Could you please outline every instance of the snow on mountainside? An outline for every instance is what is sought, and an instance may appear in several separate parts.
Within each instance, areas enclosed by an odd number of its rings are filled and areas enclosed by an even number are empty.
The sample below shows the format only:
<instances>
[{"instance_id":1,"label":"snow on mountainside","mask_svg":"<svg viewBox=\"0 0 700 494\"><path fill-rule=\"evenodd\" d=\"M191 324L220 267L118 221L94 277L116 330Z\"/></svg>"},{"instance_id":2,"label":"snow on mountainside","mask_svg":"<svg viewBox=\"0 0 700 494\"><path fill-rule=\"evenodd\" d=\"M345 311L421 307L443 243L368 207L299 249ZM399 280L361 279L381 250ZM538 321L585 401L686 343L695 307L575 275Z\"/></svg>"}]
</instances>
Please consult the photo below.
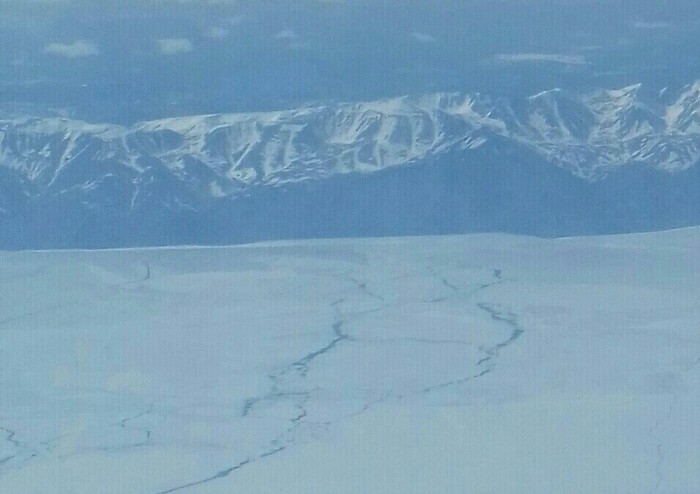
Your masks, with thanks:
<instances>
[{"instance_id":1,"label":"snow on mountainside","mask_svg":"<svg viewBox=\"0 0 700 494\"><path fill-rule=\"evenodd\" d=\"M308 107L279 112L195 116L146 122L127 127L53 118L29 118L0 121L0 165L22 182L25 196L87 191L111 177L120 177L132 184L132 207L144 184L158 182L167 176L199 198L213 199L233 195L251 186L274 185L326 178L339 174L366 173L412 163L451 151L469 152L496 138L527 148L547 162L588 180L600 179L613 169L639 163L670 172L688 169L700 159L700 82L694 83L667 104L641 98L638 85L581 96L554 89L513 103L477 95L443 94L396 98L371 102Z\"/></svg>"}]
</instances>

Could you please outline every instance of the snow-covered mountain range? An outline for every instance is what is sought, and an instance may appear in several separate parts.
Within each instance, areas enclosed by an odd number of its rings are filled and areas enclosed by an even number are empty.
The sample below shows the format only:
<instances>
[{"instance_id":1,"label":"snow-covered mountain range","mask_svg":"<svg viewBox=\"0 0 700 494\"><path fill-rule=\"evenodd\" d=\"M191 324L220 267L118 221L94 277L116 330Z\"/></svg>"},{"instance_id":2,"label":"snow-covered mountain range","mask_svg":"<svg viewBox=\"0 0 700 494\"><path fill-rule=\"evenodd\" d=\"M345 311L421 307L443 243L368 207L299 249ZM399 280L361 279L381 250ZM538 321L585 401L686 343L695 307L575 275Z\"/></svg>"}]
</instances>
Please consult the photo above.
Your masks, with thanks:
<instances>
[{"instance_id":1,"label":"snow-covered mountain range","mask_svg":"<svg viewBox=\"0 0 700 494\"><path fill-rule=\"evenodd\" d=\"M555 88L520 101L509 101L478 95L446 93L401 97L370 102L311 106L279 112L192 116L139 123L129 127L56 118L24 118L0 121L0 197L0 217L31 210L39 203L70 203L70 209L99 210L106 208L123 215L136 210L201 211L226 198L246 197L265 189L376 172L437 161L513 162L522 154L529 161L538 160L590 183L603 181L613 173L641 168L676 174L694 167L700 158L700 80L671 95L668 91L647 98L640 85L579 95Z\"/></svg>"}]
</instances>

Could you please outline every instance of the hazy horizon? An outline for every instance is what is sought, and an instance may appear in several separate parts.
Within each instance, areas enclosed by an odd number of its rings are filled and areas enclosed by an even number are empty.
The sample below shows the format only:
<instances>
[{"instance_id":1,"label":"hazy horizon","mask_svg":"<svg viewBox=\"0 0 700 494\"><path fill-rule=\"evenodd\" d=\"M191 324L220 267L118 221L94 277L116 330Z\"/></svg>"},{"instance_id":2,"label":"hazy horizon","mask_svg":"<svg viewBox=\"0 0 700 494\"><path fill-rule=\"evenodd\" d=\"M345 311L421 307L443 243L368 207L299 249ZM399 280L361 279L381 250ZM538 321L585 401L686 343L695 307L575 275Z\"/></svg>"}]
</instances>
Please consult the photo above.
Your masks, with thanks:
<instances>
[{"instance_id":1,"label":"hazy horizon","mask_svg":"<svg viewBox=\"0 0 700 494\"><path fill-rule=\"evenodd\" d=\"M93 122L131 123L142 120L196 114L285 109L316 101L354 101L439 91L480 92L496 96L517 98L558 87L580 92L600 87L613 88L641 82L653 92L668 86L676 89L700 77L700 54L692 48L700 43L700 5L696 2L610 1L521 0L517 1L456 0L434 3L400 0L390 2L319 0L275 0L266 2L207 0L116 1L108 0L4 0L0 2L0 115L20 114L68 116Z\"/></svg>"}]
</instances>

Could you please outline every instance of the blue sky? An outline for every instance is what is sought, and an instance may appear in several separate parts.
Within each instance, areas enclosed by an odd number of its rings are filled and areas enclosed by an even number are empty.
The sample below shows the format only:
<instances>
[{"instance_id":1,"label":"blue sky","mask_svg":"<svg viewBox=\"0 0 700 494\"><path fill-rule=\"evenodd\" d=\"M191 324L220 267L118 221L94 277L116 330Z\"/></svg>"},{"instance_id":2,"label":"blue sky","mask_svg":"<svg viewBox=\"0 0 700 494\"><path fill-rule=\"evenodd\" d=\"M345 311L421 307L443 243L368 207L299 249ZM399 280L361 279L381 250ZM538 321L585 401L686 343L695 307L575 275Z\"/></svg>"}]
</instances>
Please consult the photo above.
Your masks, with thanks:
<instances>
[{"instance_id":1,"label":"blue sky","mask_svg":"<svg viewBox=\"0 0 700 494\"><path fill-rule=\"evenodd\" d=\"M700 4L688 1L476 0L413 1L409 0L117 0L0 0L0 110L6 113L60 114L93 121L126 122L185 114L285 108L312 101L353 100L435 91L476 91L507 97L529 94L556 86L582 91L595 87L612 87L641 82L651 89L679 86L700 77Z\"/></svg>"}]
</instances>

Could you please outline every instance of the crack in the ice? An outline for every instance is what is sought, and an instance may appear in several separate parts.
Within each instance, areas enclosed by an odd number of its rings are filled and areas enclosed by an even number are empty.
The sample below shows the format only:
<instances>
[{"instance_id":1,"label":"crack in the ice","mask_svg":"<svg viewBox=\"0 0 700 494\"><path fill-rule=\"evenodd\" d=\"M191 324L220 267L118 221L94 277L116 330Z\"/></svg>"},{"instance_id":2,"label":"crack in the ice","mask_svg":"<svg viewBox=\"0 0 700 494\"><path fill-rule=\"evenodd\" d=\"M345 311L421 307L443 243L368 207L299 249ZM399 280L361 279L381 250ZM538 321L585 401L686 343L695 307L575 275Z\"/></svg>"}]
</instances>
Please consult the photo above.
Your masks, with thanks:
<instances>
[{"instance_id":1,"label":"crack in the ice","mask_svg":"<svg viewBox=\"0 0 700 494\"><path fill-rule=\"evenodd\" d=\"M347 418L353 418L358 416L366 412L373 407L385 402L392 398L393 394L394 393L388 392L381 397L367 403L359 410L346 417Z\"/></svg>"},{"instance_id":2,"label":"crack in the ice","mask_svg":"<svg viewBox=\"0 0 700 494\"><path fill-rule=\"evenodd\" d=\"M307 417L307 411L305 407L305 403L303 403L297 407L300 409L300 413L296 416L294 417L290 420L293 425L293 429L299 426L303 420ZM287 432L292 432L291 430Z\"/></svg>"},{"instance_id":3,"label":"crack in the ice","mask_svg":"<svg viewBox=\"0 0 700 494\"><path fill-rule=\"evenodd\" d=\"M331 351L342 342L351 339L348 335L342 333L342 328L343 322L335 322L333 326L336 337L324 347L309 353L305 356L292 364L292 368L294 369L303 377L307 375L309 369L309 365L317 358Z\"/></svg>"},{"instance_id":4,"label":"crack in the ice","mask_svg":"<svg viewBox=\"0 0 700 494\"><path fill-rule=\"evenodd\" d=\"M279 445L281 437L279 437L270 442L270 449L266 450L252 458L248 458L229 468L220 471L212 476L168 489L169 490L161 491L155 494L168 494L179 491L202 485L207 483L225 478L237 471L254 462L263 460L278 454L287 449L287 445ZM301 411L297 416L291 419L293 425L292 428L287 430L287 433L293 433L296 428L300 426L307 413L302 401L300 407Z\"/></svg>"},{"instance_id":5,"label":"crack in the ice","mask_svg":"<svg viewBox=\"0 0 700 494\"><path fill-rule=\"evenodd\" d=\"M356 284L357 287L360 292L363 293L369 297L379 301L384 302L385 298L375 293L368 288L366 281L358 280L352 277L348 277L349 280Z\"/></svg>"},{"instance_id":6,"label":"crack in the ice","mask_svg":"<svg viewBox=\"0 0 700 494\"><path fill-rule=\"evenodd\" d=\"M655 477L654 489L651 491L658 494L661 490L661 486L665 480L664 469L664 465L666 461L664 450L664 442L660 430L663 421L668 421L671 417L674 409L679 399L679 396L672 386L668 390L670 394L670 401L664 416L657 419L652 427L648 428L648 434L655 445L655 450L656 460L654 472ZM681 372L689 372L695 365L700 364L700 358L697 361L683 368ZM679 376L676 374L672 374L667 379Z\"/></svg>"},{"instance_id":7,"label":"crack in the ice","mask_svg":"<svg viewBox=\"0 0 700 494\"><path fill-rule=\"evenodd\" d=\"M283 451L294 441L294 437L300 427L307 422L308 412L306 405L312 391L306 391L291 393L278 390L282 379L292 371L300 378L305 378L312 363L319 358L331 352L344 342L359 341L343 330L349 318L361 314L383 310L385 307L345 314L339 309L346 299L340 299L330 304L336 319L332 326L334 338L324 346L305 355L280 372L270 374L268 377L272 383L272 392L262 396L246 399L240 416L247 417L261 401L280 399L286 396L298 396L302 399L297 403L298 413L289 419L291 426L280 436L270 442L270 449L261 453L257 457L248 459L234 466L204 479L179 486L156 494L167 494L211 482L225 477L251 463L270 457ZM480 304L479 307L490 314L493 320L506 323L514 328L509 340L495 345L495 352L509 345L522 333L513 314L501 312L491 305ZM422 392L428 392L481 377L493 370L489 367L472 376L428 387ZM424 344L455 344L474 345L464 341L423 339L419 338L403 338L402 341L411 341ZM351 418L366 412L371 408L393 396L388 392L385 396L366 404L351 416ZM383 301L384 298L369 291L366 283L352 278L359 291L372 298ZM487 288L503 282L500 270L493 270L492 274L495 281L482 285L469 296ZM445 278L434 273L444 286L456 293L461 289ZM279 444L286 439L287 445Z\"/></svg>"},{"instance_id":8,"label":"crack in the ice","mask_svg":"<svg viewBox=\"0 0 700 494\"><path fill-rule=\"evenodd\" d=\"M249 414L257 404L266 399L268 397L261 397L259 398L250 398L245 401L241 413L241 417L245 417L249 415Z\"/></svg>"},{"instance_id":9,"label":"crack in the ice","mask_svg":"<svg viewBox=\"0 0 700 494\"><path fill-rule=\"evenodd\" d=\"M131 427L128 424L141 418L152 415L156 406L152 403L147 410L133 416L125 418L112 425L127 430L133 430L141 432L144 434L144 438L145 439L131 446L135 448L146 446L150 440L152 435L152 430L148 428Z\"/></svg>"},{"instance_id":10,"label":"crack in the ice","mask_svg":"<svg viewBox=\"0 0 700 494\"><path fill-rule=\"evenodd\" d=\"M241 413L241 417L247 417L259 403L266 401L271 401L287 397L300 397L305 398L314 391L288 392L278 392L274 391L263 396L247 399L244 403ZM269 376L269 377L273 382L277 379L277 375Z\"/></svg>"},{"instance_id":11,"label":"crack in the ice","mask_svg":"<svg viewBox=\"0 0 700 494\"><path fill-rule=\"evenodd\" d=\"M321 348L309 353L300 359L292 363L290 367L296 371L302 377L306 377L311 363L318 358L330 352L343 342L352 340L351 336L343 331L343 328L346 323L338 306L343 303L345 299L341 299L332 303L331 306L335 314L336 320L332 325L334 337L328 344Z\"/></svg>"},{"instance_id":12,"label":"crack in the ice","mask_svg":"<svg viewBox=\"0 0 700 494\"><path fill-rule=\"evenodd\" d=\"M459 291L459 287L458 287L450 282L443 276L437 275L438 278L443 285L451 290L455 292Z\"/></svg>"},{"instance_id":13,"label":"crack in the ice","mask_svg":"<svg viewBox=\"0 0 700 494\"><path fill-rule=\"evenodd\" d=\"M461 289L452 283L445 277L437 273L434 269L429 267L427 270L430 274L432 276L438 280L443 286L449 289L452 294L459 292ZM450 295L443 295L443 296L428 300L421 303L432 303L430 304L439 303L448 300L450 297Z\"/></svg>"},{"instance_id":14,"label":"crack in the ice","mask_svg":"<svg viewBox=\"0 0 700 494\"><path fill-rule=\"evenodd\" d=\"M655 492L659 492L662 483L664 479L663 470L663 465L665 461L663 449L663 443L662 441L657 444L656 453L657 451L657 461L655 469L656 478L655 487Z\"/></svg>"},{"instance_id":15,"label":"crack in the ice","mask_svg":"<svg viewBox=\"0 0 700 494\"><path fill-rule=\"evenodd\" d=\"M278 391L283 378L293 371L298 378L305 378L312 363L332 351L345 342L356 340L344 330L349 318L366 313L384 310L387 306L344 314L339 307L345 303L345 299L340 299L330 304L335 316L335 320L332 326L333 338L324 346L308 353L291 364L284 370L268 376L272 384L271 392L263 396L251 398L245 401L241 415L247 417L258 404L264 401L296 396L301 399L297 404L299 412L288 420L290 425L285 432L269 443L269 446L256 456L247 459L205 478L177 486L157 493L168 494L198 486L224 478L254 462L268 458L284 451L293 441L298 431L307 421L308 414L307 405L312 391L290 392ZM495 358L500 350L508 346L519 337L522 332L513 313L500 311L497 307L486 304L477 304L480 309L489 313L494 321L508 324L513 330L509 339L487 350L488 356L478 363L481 365ZM136 446L145 445L150 439L152 432L148 429L137 429L130 427L128 423L153 413L153 404L149 409L136 415L121 420L114 425L126 429L141 430L145 435L145 439ZM423 392L428 392L481 377L492 371L490 366L475 375L428 387ZM384 302L385 298L371 291L366 282L351 278L357 290L368 297ZM423 344L462 344L466 345L471 343L455 340L439 340L416 338L401 338L402 341L410 341ZM482 285L471 295L502 282L501 270L493 270L494 281ZM365 405L351 416L364 413L374 406L390 398L391 392L386 395ZM460 288L431 270L431 274L437 277L441 284L454 293L461 292ZM145 273L140 282L151 280L151 266L145 262ZM8 441L13 442L14 433L8 432ZM121 287L135 282L130 281L113 286ZM12 460L10 458L0 460L0 464ZM281 444L285 439L288 444Z\"/></svg>"},{"instance_id":16,"label":"crack in the ice","mask_svg":"<svg viewBox=\"0 0 700 494\"><path fill-rule=\"evenodd\" d=\"M477 363L478 366L491 362L496 358L501 350L513 344L525 332L518 323L516 315L510 312L503 312L496 308L496 306L484 303L478 303L478 307L489 314L492 320L507 324L511 329L511 334L508 339L491 347L484 348L486 356Z\"/></svg>"},{"instance_id":17,"label":"crack in the ice","mask_svg":"<svg viewBox=\"0 0 700 494\"><path fill-rule=\"evenodd\" d=\"M63 436L59 436L42 441L39 444L44 447L46 452L48 453L52 453L53 451L57 446L56 444L62 439L68 437L67 435L61 435Z\"/></svg>"},{"instance_id":18,"label":"crack in the ice","mask_svg":"<svg viewBox=\"0 0 700 494\"><path fill-rule=\"evenodd\" d=\"M664 469L664 465L666 461L664 450L664 442L659 431L663 419L657 419L653 426L648 430L648 434L655 445L655 451L656 459L654 471L655 478L654 487L652 492L657 493L661 491L661 486L665 480ZM676 393L672 393L672 397L665 417L666 421L670 418L677 401L678 397ZM700 365L700 358L699 358L683 368L683 372L687 372L691 371L693 367Z\"/></svg>"},{"instance_id":19,"label":"crack in the ice","mask_svg":"<svg viewBox=\"0 0 700 494\"><path fill-rule=\"evenodd\" d=\"M524 331L518 322L516 314L502 310L495 305L482 302L475 304L479 309L487 313L493 321L505 324L511 329L511 333L507 340L498 343L492 346L481 346L480 349L487 355L477 362L477 367L482 367L486 366L486 368L477 373L458 379L425 387L418 393L428 393L444 388L463 384L472 380L480 378L492 372L494 368L493 362L498 356L500 351L508 347L520 338ZM479 286L469 294L469 298L472 298L485 290L505 282L501 269L492 269L492 281L484 283ZM442 280L444 285L446 281L431 270L432 274ZM446 284L446 286L454 287L455 290L460 290L452 284Z\"/></svg>"},{"instance_id":20,"label":"crack in the ice","mask_svg":"<svg viewBox=\"0 0 700 494\"><path fill-rule=\"evenodd\" d=\"M238 470L255 461L251 459L247 459L240 462L234 466L221 471L207 478L178 486L172 488L164 491L160 491L156 494L168 494L190 488L202 485L212 481L218 480L226 477Z\"/></svg>"},{"instance_id":21,"label":"crack in the ice","mask_svg":"<svg viewBox=\"0 0 700 494\"><path fill-rule=\"evenodd\" d=\"M0 459L0 466L1 466L22 455L23 459L20 460L20 464L26 462L38 456L38 451L26 444L16 439L16 433L14 430L4 427L0 427L0 432L5 433L5 442L9 443L16 450L14 454L8 456Z\"/></svg>"},{"instance_id":22,"label":"crack in the ice","mask_svg":"<svg viewBox=\"0 0 700 494\"><path fill-rule=\"evenodd\" d=\"M294 362L280 372L269 374L268 379L272 382L271 392L265 395L247 399L244 403L241 413L241 417L247 417L259 403L289 396L299 396L303 399L296 405L300 412L289 420L291 426L286 431L269 443L271 448L261 453L255 458L249 458L228 469L219 472L209 477L156 493L159 494L168 494L186 489L224 478L247 465L256 461L268 458L285 450L288 446L279 444L286 437L287 444L291 444L294 440L294 434L305 422L308 413L306 406L310 396L314 391L289 392L279 391L280 380L294 370L298 378L305 378L309 370L310 364L320 357L332 351L344 342L354 341L352 336L343 331L348 318L368 311L362 311L357 313L343 314L339 307L346 299L339 299L330 304L334 314L335 320L332 327L334 337L330 342L321 348L308 353L303 357ZM378 300L384 300L383 298L369 291L365 282L353 281L357 285L357 289L369 296ZM382 309L371 309L371 312Z\"/></svg>"},{"instance_id":23,"label":"crack in the ice","mask_svg":"<svg viewBox=\"0 0 700 494\"><path fill-rule=\"evenodd\" d=\"M493 280L478 286L466 295L470 298L490 287L498 285L506 281L502 276L502 269L493 269L491 273ZM461 291L460 287L452 283L444 276L438 273L432 268L427 268L428 272L439 281L442 285L446 287L451 291L453 295ZM423 302L424 303L437 303L445 301L452 297L449 295L446 295Z\"/></svg>"},{"instance_id":24,"label":"crack in the ice","mask_svg":"<svg viewBox=\"0 0 700 494\"><path fill-rule=\"evenodd\" d=\"M7 428L1 427L0 426L0 431L4 432L6 434L5 441L8 442L18 449L21 448L21 443L15 439L16 433L15 431Z\"/></svg>"},{"instance_id":25,"label":"crack in the ice","mask_svg":"<svg viewBox=\"0 0 700 494\"><path fill-rule=\"evenodd\" d=\"M654 474L655 478L653 492L659 492L662 483L664 478L663 471L663 465L665 461L663 446L663 442L658 433L661 421L659 418L655 423L648 431L648 433L655 445L655 451L656 459L654 467Z\"/></svg>"},{"instance_id":26,"label":"crack in the ice","mask_svg":"<svg viewBox=\"0 0 700 494\"><path fill-rule=\"evenodd\" d=\"M308 399L308 392L305 397L298 406L300 412L294 417L290 419L292 426L286 432L269 443L271 447L256 456L240 462L232 467L222 470L215 474L209 477L171 488L167 490L158 492L157 494L168 494L198 486L227 477L236 471L241 469L248 465L258 461L266 459L282 452L287 449L287 445L279 445L280 441L286 436L293 433L302 423L307 414L305 404ZM291 443L291 439L286 442Z\"/></svg>"},{"instance_id":27,"label":"crack in the ice","mask_svg":"<svg viewBox=\"0 0 700 494\"><path fill-rule=\"evenodd\" d=\"M283 445L264 453L259 456L259 459L263 459L272 456L285 450L287 446Z\"/></svg>"},{"instance_id":28,"label":"crack in the ice","mask_svg":"<svg viewBox=\"0 0 700 494\"><path fill-rule=\"evenodd\" d=\"M661 486L665 480L664 469L664 465L666 461L664 450L664 442L659 432L663 419L660 417L648 431L649 436L655 445L655 451L656 459L654 472L655 478L654 487L652 492L657 493L661 491ZM671 416L679 398L676 392L671 391L672 397L665 415L665 420L669 420ZM699 358L687 365L682 367L682 373L689 372L695 367L700 365L700 358Z\"/></svg>"},{"instance_id":29,"label":"crack in the ice","mask_svg":"<svg viewBox=\"0 0 700 494\"><path fill-rule=\"evenodd\" d=\"M424 394L433 392L445 388L464 384L468 382L482 377L490 373L494 369L488 368L476 374L446 382L428 386L420 390L418 394Z\"/></svg>"}]
</instances>

